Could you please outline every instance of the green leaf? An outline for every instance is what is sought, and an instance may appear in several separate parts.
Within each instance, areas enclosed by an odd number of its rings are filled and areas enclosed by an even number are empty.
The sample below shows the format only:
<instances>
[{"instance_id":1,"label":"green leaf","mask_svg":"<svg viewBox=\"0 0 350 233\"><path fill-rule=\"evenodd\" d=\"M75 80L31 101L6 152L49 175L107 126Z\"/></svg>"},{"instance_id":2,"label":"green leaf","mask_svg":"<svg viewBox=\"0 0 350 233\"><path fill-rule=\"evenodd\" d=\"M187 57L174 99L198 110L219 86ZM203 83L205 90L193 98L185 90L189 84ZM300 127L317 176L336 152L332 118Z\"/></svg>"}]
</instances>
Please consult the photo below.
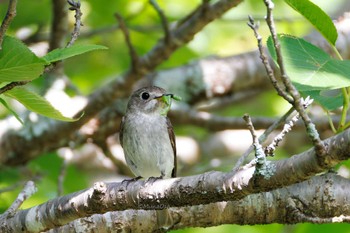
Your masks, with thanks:
<instances>
[{"instance_id":1,"label":"green leaf","mask_svg":"<svg viewBox=\"0 0 350 233\"><path fill-rule=\"evenodd\" d=\"M338 89L336 89L337 92L334 92L335 95L329 95L323 90L318 90L306 91L302 92L302 94L305 98L305 96L309 96L321 105L326 109L330 111L334 110L342 106L343 104L343 96L340 90ZM335 91L336 90L331 90L331 91Z\"/></svg>"},{"instance_id":2,"label":"green leaf","mask_svg":"<svg viewBox=\"0 0 350 233\"><path fill-rule=\"evenodd\" d=\"M50 63L65 59L78 55L89 52L95 50L103 49L107 49L107 47L99 45L73 45L73 46L66 48L62 48L56 49L50 52L42 58L47 62Z\"/></svg>"},{"instance_id":3,"label":"green leaf","mask_svg":"<svg viewBox=\"0 0 350 233\"><path fill-rule=\"evenodd\" d=\"M32 111L47 117L58 120L71 122L79 120L79 118L75 119L63 116L60 112L53 107L48 101L39 95L26 89L22 87L17 87L15 88L10 90L5 93L5 95L15 99L25 106L28 110Z\"/></svg>"},{"instance_id":4,"label":"green leaf","mask_svg":"<svg viewBox=\"0 0 350 233\"><path fill-rule=\"evenodd\" d=\"M161 99L163 102L164 103L162 107L163 107L162 112L161 110L161 115L166 116L169 110L170 110L172 99L171 95L163 95L161 98Z\"/></svg>"},{"instance_id":5,"label":"green leaf","mask_svg":"<svg viewBox=\"0 0 350 233\"><path fill-rule=\"evenodd\" d=\"M332 45L335 45L338 36L337 31L331 19L323 10L313 3L307 0L286 0L284 1L288 4L295 10L305 17Z\"/></svg>"},{"instance_id":6,"label":"green leaf","mask_svg":"<svg viewBox=\"0 0 350 233\"><path fill-rule=\"evenodd\" d=\"M0 50L0 82L6 82L21 81L32 80L38 78L42 73L44 69L46 62L42 59L38 57L25 45L17 39L7 36L6 36L3 42L2 46L2 50Z\"/></svg>"},{"instance_id":7,"label":"green leaf","mask_svg":"<svg viewBox=\"0 0 350 233\"><path fill-rule=\"evenodd\" d=\"M0 98L0 102L6 109L12 113L15 117L22 125L24 124L22 120L18 115L7 103L4 99Z\"/></svg>"},{"instance_id":8,"label":"green leaf","mask_svg":"<svg viewBox=\"0 0 350 233\"><path fill-rule=\"evenodd\" d=\"M278 38L281 45L281 49L285 67L288 75L298 90L303 91L330 89L336 89L350 86L350 60L346 60L342 61L334 59L322 50L321 49L302 39L287 35L279 35ZM276 55L271 37L267 41L268 48L272 57L276 62Z\"/></svg>"},{"instance_id":9,"label":"green leaf","mask_svg":"<svg viewBox=\"0 0 350 233\"><path fill-rule=\"evenodd\" d=\"M181 101L182 99L182 97L174 94L172 94L172 98L177 101Z\"/></svg>"}]
</instances>

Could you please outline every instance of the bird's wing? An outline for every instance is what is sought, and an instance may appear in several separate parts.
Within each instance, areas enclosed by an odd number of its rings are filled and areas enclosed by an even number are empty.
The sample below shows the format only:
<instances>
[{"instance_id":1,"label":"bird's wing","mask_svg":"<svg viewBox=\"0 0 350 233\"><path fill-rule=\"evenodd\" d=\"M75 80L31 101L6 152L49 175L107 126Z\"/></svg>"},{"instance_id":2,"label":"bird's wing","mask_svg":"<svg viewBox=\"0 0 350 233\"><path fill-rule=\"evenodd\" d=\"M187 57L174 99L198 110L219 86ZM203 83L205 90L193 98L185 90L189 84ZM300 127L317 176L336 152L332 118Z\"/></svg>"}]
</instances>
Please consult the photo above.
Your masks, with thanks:
<instances>
[{"instance_id":1,"label":"bird's wing","mask_svg":"<svg viewBox=\"0 0 350 233\"><path fill-rule=\"evenodd\" d=\"M175 136L172 125L168 117L166 119L168 134L170 139L171 145L173 149L174 155L174 167L172 172L171 177L176 177L177 163L176 149Z\"/></svg>"},{"instance_id":2,"label":"bird's wing","mask_svg":"<svg viewBox=\"0 0 350 233\"><path fill-rule=\"evenodd\" d=\"M123 130L125 118L125 116L123 116L120 124L119 137L120 144L123 148Z\"/></svg>"}]
</instances>

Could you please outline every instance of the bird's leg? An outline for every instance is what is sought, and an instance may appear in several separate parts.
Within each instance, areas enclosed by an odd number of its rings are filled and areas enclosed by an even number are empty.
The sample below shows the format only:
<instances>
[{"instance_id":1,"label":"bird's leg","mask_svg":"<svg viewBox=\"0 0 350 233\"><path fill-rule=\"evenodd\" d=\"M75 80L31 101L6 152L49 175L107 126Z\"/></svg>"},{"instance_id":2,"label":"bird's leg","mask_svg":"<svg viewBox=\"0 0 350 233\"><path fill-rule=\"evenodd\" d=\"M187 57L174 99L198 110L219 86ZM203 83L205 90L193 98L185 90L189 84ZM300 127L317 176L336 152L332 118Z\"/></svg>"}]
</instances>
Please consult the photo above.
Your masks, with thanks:
<instances>
[{"instance_id":1,"label":"bird's leg","mask_svg":"<svg viewBox=\"0 0 350 233\"><path fill-rule=\"evenodd\" d=\"M146 181L147 184L153 184L156 180L163 179L165 175L164 172L161 172L161 175L158 177L149 177Z\"/></svg>"},{"instance_id":2,"label":"bird's leg","mask_svg":"<svg viewBox=\"0 0 350 233\"><path fill-rule=\"evenodd\" d=\"M132 182L134 182L142 178L142 176L138 176L133 178L127 179L125 179L121 182L122 186L125 182L126 186L126 187Z\"/></svg>"}]
</instances>

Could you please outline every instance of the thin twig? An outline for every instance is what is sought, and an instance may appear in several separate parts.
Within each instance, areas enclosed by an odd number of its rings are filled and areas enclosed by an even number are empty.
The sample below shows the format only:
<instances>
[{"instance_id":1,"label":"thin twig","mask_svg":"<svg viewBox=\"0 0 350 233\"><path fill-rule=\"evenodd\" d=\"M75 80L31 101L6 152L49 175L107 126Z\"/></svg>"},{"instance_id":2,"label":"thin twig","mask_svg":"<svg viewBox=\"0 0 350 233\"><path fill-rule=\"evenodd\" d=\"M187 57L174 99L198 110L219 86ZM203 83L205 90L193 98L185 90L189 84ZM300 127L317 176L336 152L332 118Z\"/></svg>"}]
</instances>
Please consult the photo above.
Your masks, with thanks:
<instances>
[{"instance_id":1,"label":"thin twig","mask_svg":"<svg viewBox=\"0 0 350 233\"><path fill-rule=\"evenodd\" d=\"M1 25L0 30L0 51L2 48L2 43L5 36L7 30L10 25L10 24L16 15L16 12L17 0L10 0L9 3L8 9L5 17Z\"/></svg>"},{"instance_id":2,"label":"thin twig","mask_svg":"<svg viewBox=\"0 0 350 233\"><path fill-rule=\"evenodd\" d=\"M265 131L259 138L259 142L261 143L264 142L269 135L283 123L284 123L291 114L295 111L293 107L292 107L277 121L276 121L268 128ZM235 174L239 169L242 165L243 163L252 151L253 151L254 147L252 144L245 153L239 158L234 167L232 170L231 174Z\"/></svg>"},{"instance_id":3,"label":"thin twig","mask_svg":"<svg viewBox=\"0 0 350 233\"><path fill-rule=\"evenodd\" d=\"M165 34L164 39L165 43L168 44L170 43L171 37L170 31L169 29L169 25L166 17L164 13L157 3L156 0L150 0L150 3L154 8L157 12L161 20L162 26L163 29Z\"/></svg>"},{"instance_id":4,"label":"thin twig","mask_svg":"<svg viewBox=\"0 0 350 233\"><path fill-rule=\"evenodd\" d=\"M282 82L283 82L288 92L293 98L294 102L293 105L300 115L307 129L307 133L309 137L313 143L318 156L324 157L326 153L326 149L320 138L315 126L312 122L310 118L303 107L300 94L291 82L288 76L285 68L281 50L281 46L278 39L275 25L273 20L273 16L272 12L274 8L273 2L269 0L264 0L267 10L267 14L266 21L270 30L277 58L277 62L279 66L281 73ZM289 102L288 99L285 100Z\"/></svg>"},{"instance_id":5,"label":"thin twig","mask_svg":"<svg viewBox=\"0 0 350 233\"><path fill-rule=\"evenodd\" d=\"M259 27L259 23L255 23L255 22L252 16L248 16L249 20L248 25L253 31L258 43L258 47L260 55L260 57L263 63L271 83L274 87L279 95L292 104L294 103L292 98L280 87L276 78L275 77L274 72L268 60L268 58L265 54L263 45L262 44L262 38L260 34L258 32Z\"/></svg>"},{"instance_id":6,"label":"thin twig","mask_svg":"<svg viewBox=\"0 0 350 233\"><path fill-rule=\"evenodd\" d=\"M81 19L82 13L80 8L81 6L80 0L79 0L76 2L73 0L68 0L69 5L72 6L68 9L75 12L75 19L74 29L70 40L67 44L66 47L68 47L72 46L77 39L80 33L80 29L82 25L83 26Z\"/></svg>"},{"instance_id":7,"label":"thin twig","mask_svg":"<svg viewBox=\"0 0 350 233\"><path fill-rule=\"evenodd\" d=\"M31 81L15 81L17 82L13 82L9 83L3 87L1 88L0 89L0 94L1 94L14 88L17 86L21 86L26 84L30 82Z\"/></svg>"},{"instance_id":8,"label":"thin twig","mask_svg":"<svg viewBox=\"0 0 350 233\"><path fill-rule=\"evenodd\" d=\"M256 168L258 169L264 166L266 161L266 156L264 150L263 150L258 138L252 122L250 116L247 114L246 113L243 117L252 136L253 141L253 145L255 149L255 156L257 164L256 163Z\"/></svg>"},{"instance_id":9,"label":"thin twig","mask_svg":"<svg viewBox=\"0 0 350 233\"><path fill-rule=\"evenodd\" d=\"M117 18L119 25L120 28L124 35L129 51L129 52L131 59L131 69L135 71L138 71L139 57L134 47L131 42L129 32L125 24L124 20L120 14L116 13L115 12L115 17Z\"/></svg>"},{"instance_id":10,"label":"thin twig","mask_svg":"<svg viewBox=\"0 0 350 233\"><path fill-rule=\"evenodd\" d=\"M22 181L18 181L20 182L17 182L13 184L10 186L5 187L0 189L0 194L7 193L5 192L10 192L16 189L20 186L24 186L22 185L26 182Z\"/></svg>"},{"instance_id":11,"label":"thin twig","mask_svg":"<svg viewBox=\"0 0 350 233\"><path fill-rule=\"evenodd\" d=\"M62 196L64 193L64 180L66 176L66 173L68 165L68 159L65 157L64 156L63 162L61 166L60 171L58 178L57 191L57 196Z\"/></svg>"},{"instance_id":12,"label":"thin twig","mask_svg":"<svg viewBox=\"0 0 350 233\"><path fill-rule=\"evenodd\" d=\"M250 117L248 114L246 114L243 116L243 120L244 119L249 130L252 136L253 141L254 145L255 143L259 143L259 141L253 125Z\"/></svg>"},{"instance_id":13,"label":"thin twig","mask_svg":"<svg viewBox=\"0 0 350 233\"><path fill-rule=\"evenodd\" d=\"M245 114L243 118L246 122L249 130L250 130L253 140L253 144L255 151L255 160L251 161L253 162L248 165L253 165L254 163L255 167L254 176L259 177L257 176L261 176L266 179L270 179L274 174L276 170L276 166L272 163L266 159L266 155L263 149L255 132L255 130L253 124L249 115Z\"/></svg>"},{"instance_id":14,"label":"thin twig","mask_svg":"<svg viewBox=\"0 0 350 233\"><path fill-rule=\"evenodd\" d=\"M22 203L34 194L37 190L33 181L28 181L24 186L23 190L20 192L16 199L6 211L4 214L5 215L9 216L7 217L12 217L22 204Z\"/></svg>"},{"instance_id":15,"label":"thin twig","mask_svg":"<svg viewBox=\"0 0 350 233\"><path fill-rule=\"evenodd\" d=\"M296 114L291 120L284 125L283 129L274 139L265 149L265 151L266 155L273 156L274 156L274 152L280 142L281 142L288 132L290 132L292 128L300 118L300 114ZM303 105L305 109L313 102L313 99L310 99L310 97L308 97L304 100L303 101Z\"/></svg>"}]
</instances>

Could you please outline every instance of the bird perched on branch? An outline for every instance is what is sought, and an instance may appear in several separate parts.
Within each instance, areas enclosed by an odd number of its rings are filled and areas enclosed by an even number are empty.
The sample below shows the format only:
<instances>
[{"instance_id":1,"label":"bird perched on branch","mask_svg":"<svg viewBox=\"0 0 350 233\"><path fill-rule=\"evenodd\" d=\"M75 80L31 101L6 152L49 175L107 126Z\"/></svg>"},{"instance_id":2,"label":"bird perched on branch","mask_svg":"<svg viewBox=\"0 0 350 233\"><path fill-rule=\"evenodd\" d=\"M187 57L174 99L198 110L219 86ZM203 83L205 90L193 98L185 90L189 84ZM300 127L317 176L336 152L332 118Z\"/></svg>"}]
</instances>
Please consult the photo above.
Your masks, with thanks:
<instances>
[{"instance_id":1,"label":"bird perched on branch","mask_svg":"<svg viewBox=\"0 0 350 233\"><path fill-rule=\"evenodd\" d=\"M120 133L120 142L124 150L125 157L127 164L133 173L139 178L149 178L151 177L168 178L176 176L176 154L175 137L171 123L167 116L171 103L172 98L178 100L180 98L172 94L168 94L164 89L154 86L142 88L134 92L131 96L128 103L126 113L122 119Z\"/></svg>"}]
</instances>

